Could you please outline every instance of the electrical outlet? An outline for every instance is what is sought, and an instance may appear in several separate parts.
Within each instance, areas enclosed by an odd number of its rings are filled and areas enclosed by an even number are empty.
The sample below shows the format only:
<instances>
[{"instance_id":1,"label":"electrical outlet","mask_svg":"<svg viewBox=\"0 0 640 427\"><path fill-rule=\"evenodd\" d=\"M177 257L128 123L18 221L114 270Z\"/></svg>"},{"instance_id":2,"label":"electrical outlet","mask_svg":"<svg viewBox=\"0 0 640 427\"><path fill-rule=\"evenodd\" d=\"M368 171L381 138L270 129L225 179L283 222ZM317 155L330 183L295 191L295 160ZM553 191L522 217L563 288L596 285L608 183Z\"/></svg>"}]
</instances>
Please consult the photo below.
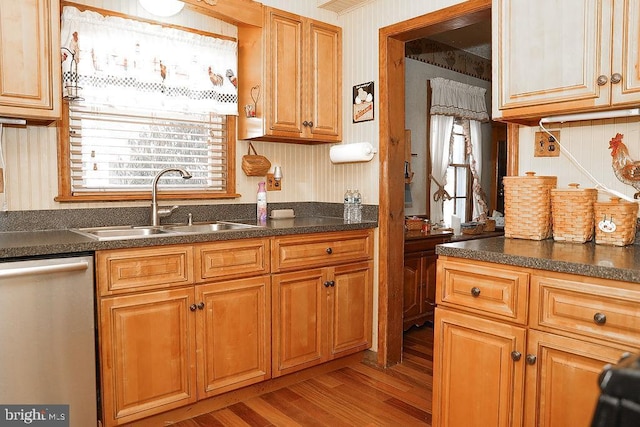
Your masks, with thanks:
<instances>
[{"instance_id":1,"label":"electrical outlet","mask_svg":"<svg viewBox=\"0 0 640 427\"><path fill-rule=\"evenodd\" d=\"M267 173L266 176L266 180L267 184L266 186L267 191L280 191L281 189L281 180L279 181L275 180L274 176L275 175L271 173Z\"/></svg>"},{"instance_id":2,"label":"electrical outlet","mask_svg":"<svg viewBox=\"0 0 640 427\"><path fill-rule=\"evenodd\" d=\"M558 141L560 137L560 131L549 131L554 136L552 136L545 132L535 132L534 151L534 157L559 157L560 153L560 147Z\"/></svg>"}]
</instances>

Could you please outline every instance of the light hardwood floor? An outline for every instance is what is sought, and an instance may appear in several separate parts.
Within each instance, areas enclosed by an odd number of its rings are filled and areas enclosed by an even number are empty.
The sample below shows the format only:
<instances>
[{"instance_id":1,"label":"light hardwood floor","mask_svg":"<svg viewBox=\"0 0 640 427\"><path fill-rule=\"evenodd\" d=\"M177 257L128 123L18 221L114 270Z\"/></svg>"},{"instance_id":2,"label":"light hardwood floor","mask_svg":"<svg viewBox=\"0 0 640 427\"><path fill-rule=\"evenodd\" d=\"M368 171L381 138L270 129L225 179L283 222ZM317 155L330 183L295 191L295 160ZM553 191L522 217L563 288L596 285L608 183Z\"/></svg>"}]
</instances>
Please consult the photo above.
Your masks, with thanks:
<instances>
[{"instance_id":1,"label":"light hardwood floor","mask_svg":"<svg viewBox=\"0 0 640 427\"><path fill-rule=\"evenodd\" d=\"M404 334L403 363L387 369L381 369L367 362L359 363L237 403L222 409L174 424L173 427L252 426L258 427L279 426L327 426L336 427L345 426L366 427L383 426L431 426L433 338L433 328L425 327L411 329Z\"/></svg>"}]
</instances>

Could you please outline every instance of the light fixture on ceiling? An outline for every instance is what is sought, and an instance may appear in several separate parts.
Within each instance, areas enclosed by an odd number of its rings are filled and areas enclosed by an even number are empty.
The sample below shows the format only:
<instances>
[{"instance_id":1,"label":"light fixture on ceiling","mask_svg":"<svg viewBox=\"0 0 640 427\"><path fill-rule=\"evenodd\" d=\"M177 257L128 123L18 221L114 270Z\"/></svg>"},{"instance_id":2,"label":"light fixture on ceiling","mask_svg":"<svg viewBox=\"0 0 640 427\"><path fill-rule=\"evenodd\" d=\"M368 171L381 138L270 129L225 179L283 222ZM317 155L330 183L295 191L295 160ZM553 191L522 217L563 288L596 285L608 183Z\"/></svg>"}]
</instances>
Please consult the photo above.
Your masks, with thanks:
<instances>
[{"instance_id":1,"label":"light fixture on ceiling","mask_svg":"<svg viewBox=\"0 0 640 427\"><path fill-rule=\"evenodd\" d=\"M640 108L634 108L632 109L594 112L563 115L557 116L545 117L540 120L540 123L560 123L572 121L591 120L638 116L640 115Z\"/></svg>"},{"instance_id":2,"label":"light fixture on ceiling","mask_svg":"<svg viewBox=\"0 0 640 427\"><path fill-rule=\"evenodd\" d=\"M174 15L178 13L183 9L185 4L181 1L177 0L138 0L140 4L145 10L154 15L162 17L169 17Z\"/></svg>"}]
</instances>

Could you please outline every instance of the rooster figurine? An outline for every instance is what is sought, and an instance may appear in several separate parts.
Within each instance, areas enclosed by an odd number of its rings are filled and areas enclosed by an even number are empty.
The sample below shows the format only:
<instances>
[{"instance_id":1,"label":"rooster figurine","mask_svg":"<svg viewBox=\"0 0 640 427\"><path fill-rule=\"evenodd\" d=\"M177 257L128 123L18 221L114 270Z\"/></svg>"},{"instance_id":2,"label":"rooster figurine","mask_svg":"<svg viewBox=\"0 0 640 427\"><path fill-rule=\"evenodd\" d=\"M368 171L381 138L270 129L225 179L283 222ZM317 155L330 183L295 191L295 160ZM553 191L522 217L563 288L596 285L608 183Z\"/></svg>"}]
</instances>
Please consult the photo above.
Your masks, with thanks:
<instances>
[{"instance_id":1,"label":"rooster figurine","mask_svg":"<svg viewBox=\"0 0 640 427\"><path fill-rule=\"evenodd\" d=\"M615 175L621 182L634 187L637 191L633 196L637 199L640 195L640 161L635 161L630 158L628 150L626 146L622 141L623 135L618 132L615 137L610 140L609 147L611 149L612 163L612 167Z\"/></svg>"}]
</instances>

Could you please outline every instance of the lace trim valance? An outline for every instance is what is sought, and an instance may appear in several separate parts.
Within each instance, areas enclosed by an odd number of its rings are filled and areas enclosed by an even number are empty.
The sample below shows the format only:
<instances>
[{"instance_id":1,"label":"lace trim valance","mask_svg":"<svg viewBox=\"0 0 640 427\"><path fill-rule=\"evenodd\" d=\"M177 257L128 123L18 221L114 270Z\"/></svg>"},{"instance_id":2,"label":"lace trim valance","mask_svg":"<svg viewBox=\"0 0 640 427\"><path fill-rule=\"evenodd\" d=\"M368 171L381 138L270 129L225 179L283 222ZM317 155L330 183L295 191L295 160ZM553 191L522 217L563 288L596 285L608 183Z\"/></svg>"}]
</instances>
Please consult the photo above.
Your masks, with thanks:
<instances>
[{"instance_id":1,"label":"lace trim valance","mask_svg":"<svg viewBox=\"0 0 640 427\"><path fill-rule=\"evenodd\" d=\"M486 89L438 77L430 80L432 91L430 113L433 115L444 115L484 122L489 121L489 116L487 112L485 97Z\"/></svg>"}]
</instances>

